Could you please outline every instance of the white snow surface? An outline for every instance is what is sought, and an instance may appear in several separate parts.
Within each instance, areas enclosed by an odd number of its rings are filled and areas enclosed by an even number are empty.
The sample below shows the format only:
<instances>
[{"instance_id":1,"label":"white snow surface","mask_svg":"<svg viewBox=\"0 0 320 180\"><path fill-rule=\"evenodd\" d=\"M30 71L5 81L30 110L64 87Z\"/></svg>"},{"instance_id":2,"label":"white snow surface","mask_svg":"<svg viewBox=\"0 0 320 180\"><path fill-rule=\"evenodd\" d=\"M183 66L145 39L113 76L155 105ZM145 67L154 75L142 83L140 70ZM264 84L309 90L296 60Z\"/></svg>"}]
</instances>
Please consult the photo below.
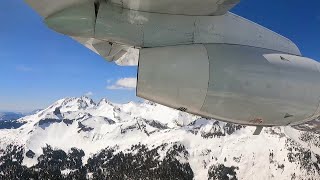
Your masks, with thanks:
<instances>
[{"instance_id":1,"label":"white snow surface","mask_svg":"<svg viewBox=\"0 0 320 180\"><path fill-rule=\"evenodd\" d=\"M209 134L216 129L225 127L226 123L206 119L179 111L148 101L141 103L130 102L126 104L116 104L104 99L97 103L86 97L79 98L67 98L59 100L47 108L32 115L24 117L18 121L27 123L18 129L0 130L0 148L12 143L25 146L26 150L32 150L37 156L32 159L24 157L24 165L31 166L36 163L36 159L42 152L42 147L47 145L67 151L73 146L85 151L84 163L93 154L107 147L117 147L119 151L124 151L133 145L141 143L151 148L166 143L174 143L178 142L184 145L190 154L189 161L196 180L208 179L208 168L212 165L219 163L229 166L240 167L236 170L238 179L291 179L293 173L298 177L307 178L305 170L295 163L290 163L287 157L288 151L286 147L286 141L291 138L284 133L287 133L299 142L299 131L281 127L265 128L259 136L253 136L254 127L246 127L234 132L233 134L219 137L204 138L200 134ZM89 131L84 131L79 128L79 123L90 129ZM319 148L312 146L312 153L320 153ZM310 148L310 144L302 143L301 148ZM149 122L157 122L161 127L152 126ZM45 122L49 119L60 120L60 122ZM271 151L275 155L271 164L270 155ZM70 120L74 123L64 123L63 120ZM284 164L283 170L277 166ZM197 129L199 133L191 133Z\"/></svg>"}]
</instances>

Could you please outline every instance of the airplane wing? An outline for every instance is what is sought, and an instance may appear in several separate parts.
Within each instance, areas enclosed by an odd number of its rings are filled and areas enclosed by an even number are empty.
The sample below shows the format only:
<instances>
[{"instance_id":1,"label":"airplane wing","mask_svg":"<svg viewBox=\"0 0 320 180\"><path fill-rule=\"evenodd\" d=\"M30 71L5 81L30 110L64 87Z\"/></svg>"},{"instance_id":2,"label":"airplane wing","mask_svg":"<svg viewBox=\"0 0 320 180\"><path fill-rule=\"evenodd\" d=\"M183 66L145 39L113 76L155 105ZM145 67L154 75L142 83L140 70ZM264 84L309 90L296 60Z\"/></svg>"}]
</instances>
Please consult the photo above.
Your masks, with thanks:
<instances>
[{"instance_id":1,"label":"airplane wing","mask_svg":"<svg viewBox=\"0 0 320 180\"><path fill-rule=\"evenodd\" d=\"M226 13L237 4L241 1L239 0L183 0L111 0L111 2L119 5L124 8L141 11L167 14L192 15L222 15Z\"/></svg>"},{"instance_id":2,"label":"airplane wing","mask_svg":"<svg viewBox=\"0 0 320 180\"><path fill-rule=\"evenodd\" d=\"M153 12L166 14L189 15L222 15L228 12L232 8L240 2L240 0L185 0L109 0L113 3L121 7L128 9L147 12ZM25 0L28 4L36 10L41 16L45 18L54 13L64 8L78 4L84 3L90 1L98 1L96 0L36 0Z\"/></svg>"},{"instance_id":3,"label":"airplane wing","mask_svg":"<svg viewBox=\"0 0 320 180\"><path fill-rule=\"evenodd\" d=\"M93 0L25 0L25 2L29 5L40 15L44 18L48 17L48 16L65 8L71 6L78 4L84 3L90 1L95 1Z\"/></svg>"},{"instance_id":4,"label":"airplane wing","mask_svg":"<svg viewBox=\"0 0 320 180\"><path fill-rule=\"evenodd\" d=\"M54 16L54 14L61 11L66 8L83 4L87 4L86 7L81 8L77 11L87 12L81 14L81 19L85 19L86 22L82 24L78 22L73 26L79 26L78 29L83 29L81 36L69 34L69 36L89 49L105 58L107 61L114 61L119 65L137 65L139 50L124 44L110 43L105 40L101 41L94 37L94 33L95 29L94 25L96 22L99 0L28 0L24 1L31 6L39 15L45 19ZM151 12L164 14L185 15L208 15L212 16L225 14L241 0L162 0L110 0L110 3L121 8L143 12ZM77 14L77 12L71 12L69 13ZM70 15L72 17L78 15ZM92 2L94 3L87 3Z\"/></svg>"},{"instance_id":5,"label":"airplane wing","mask_svg":"<svg viewBox=\"0 0 320 180\"><path fill-rule=\"evenodd\" d=\"M94 31L94 25L96 18L95 12L97 9L95 5L96 0L35 0L25 0L25 2L33 8L39 15L45 19L66 8L83 4L87 4L84 8L79 10L86 12L81 19L85 18L87 27L84 28L84 37L70 35L71 38L89 49L109 61L115 61L115 63L121 66L136 66L138 63L138 57L139 51L136 49L129 46L123 44L111 43L105 41L101 41L93 37ZM93 2L91 6L87 6L89 1ZM80 29L84 27L83 26L78 28ZM70 12L76 14L76 12Z\"/></svg>"},{"instance_id":6,"label":"airplane wing","mask_svg":"<svg viewBox=\"0 0 320 180\"><path fill-rule=\"evenodd\" d=\"M24 0L42 16L45 24L51 29L59 33L69 36L109 61L114 61L119 65L137 65L139 60L137 91L137 96L174 108L191 113L235 123L263 126L284 125L293 125L311 120L320 114L320 109L316 90L320 88L318 75L320 67L318 63L310 59L303 57L298 47L289 39L251 21L229 12L240 0ZM315 121L313 125L317 128L319 123ZM309 128L308 123L306 127L301 126L296 128ZM262 128L258 128L256 134L260 132ZM243 109L235 105L239 103ZM297 112L298 107L304 107ZM233 110L227 113L225 109ZM284 92L290 92L287 96Z\"/></svg>"}]
</instances>

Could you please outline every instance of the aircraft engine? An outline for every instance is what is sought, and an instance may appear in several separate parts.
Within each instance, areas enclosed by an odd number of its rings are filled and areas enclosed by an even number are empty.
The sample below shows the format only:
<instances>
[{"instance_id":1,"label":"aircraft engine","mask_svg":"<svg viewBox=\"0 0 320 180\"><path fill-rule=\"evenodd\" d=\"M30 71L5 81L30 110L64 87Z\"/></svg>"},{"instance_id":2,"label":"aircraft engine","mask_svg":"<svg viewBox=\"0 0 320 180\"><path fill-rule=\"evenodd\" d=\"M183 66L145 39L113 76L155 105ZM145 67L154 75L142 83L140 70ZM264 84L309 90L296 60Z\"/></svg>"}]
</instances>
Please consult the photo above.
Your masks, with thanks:
<instances>
[{"instance_id":1,"label":"aircraft engine","mask_svg":"<svg viewBox=\"0 0 320 180\"><path fill-rule=\"evenodd\" d=\"M71 37L109 61L130 62L126 56L133 49L140 50L137 89L137 96L168 106L205 117L241 124L253 125L258 127L267 126L293 125L312 120L320 115L320 64L313 60L302 57L299 48L290 40L268 29L228 11L232 7L239 1L232 0L231 5L227 0L211 2L217 5L217 9L210 13L202 10L209 1L198 3L195 9L193 0L186 1L186 7L180 6L183 1L147 1L134 3L130 1L91 1L83 0L61 1L50 1L26 0L43 18L48 27L58 32ZM169 4L173 6L167 8Z\"/></svg>"},{"instance_id":2,"label":"aircraft engine","mask_svg":"<svg viewBox=\"0 0 320 180\"><path fill-rule=\"evenodd\" d=\"M319 101L320 93L320 64L313 60L299 56L281 53L277 51L247 46L222 44L195 44L186 45L146 48L140 50L137 90L137 96L177 109L206 117L213 118L229 122L253 125L273 126L282 125L292 125L311 120L320 115Z\"/></svg>"}]
</instances>

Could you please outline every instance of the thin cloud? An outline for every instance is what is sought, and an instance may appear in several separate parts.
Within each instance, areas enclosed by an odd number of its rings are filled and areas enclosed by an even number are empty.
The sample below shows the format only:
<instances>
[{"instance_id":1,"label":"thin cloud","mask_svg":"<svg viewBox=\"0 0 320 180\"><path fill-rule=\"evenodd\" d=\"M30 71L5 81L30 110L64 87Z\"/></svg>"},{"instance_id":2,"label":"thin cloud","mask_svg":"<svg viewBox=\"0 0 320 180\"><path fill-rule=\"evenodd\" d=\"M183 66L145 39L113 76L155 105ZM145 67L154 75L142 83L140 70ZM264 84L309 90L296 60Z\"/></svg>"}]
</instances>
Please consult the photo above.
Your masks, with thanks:
<instances>
[{"instance_id":1,"label":"thin cloud","mask_svg":"<svg viewBox=\"0 0 320 180\"><path fill-rule=\"evenodd\" d=\"M24 72L29 72L33 70L33 69L24 65L18 65L16 68L17 71Z\"/></svg>"},{"instance_id":2,"label":"thin cloud","mask_svg":"<svg viewBox=\"0 0 320 180\"><path fill-rule=\"evenodd\" d=\"M90 92L85 93L85 97L86 95L88 97L93 96L93 92L90 91Z\"/></svg>"},{"instance_id":3,"label":"thin cloud","mask_svg":"<svg viewBox=\"0 0 320 180\"><path fill-rule=\"evenodd\" d=\"M108 86L107 89L112 90L117 90L121 89L124 90L134 90L136 87L136 78L122 78L118 80L115 83L115 84Z\"/></svg>"},{"instance_id":4,"label":"thin cloud","mask_svg":"<svg viewBox=\"0 0 320 180\"><path fill-rule=\"evenodd\" d=\"M139 51L138 49L130 48L129 48L126 54L122 56L119 60L115 61L116 64L120 66L137 66L138 64L139 55Z\"/></svg>"}]
</instances>

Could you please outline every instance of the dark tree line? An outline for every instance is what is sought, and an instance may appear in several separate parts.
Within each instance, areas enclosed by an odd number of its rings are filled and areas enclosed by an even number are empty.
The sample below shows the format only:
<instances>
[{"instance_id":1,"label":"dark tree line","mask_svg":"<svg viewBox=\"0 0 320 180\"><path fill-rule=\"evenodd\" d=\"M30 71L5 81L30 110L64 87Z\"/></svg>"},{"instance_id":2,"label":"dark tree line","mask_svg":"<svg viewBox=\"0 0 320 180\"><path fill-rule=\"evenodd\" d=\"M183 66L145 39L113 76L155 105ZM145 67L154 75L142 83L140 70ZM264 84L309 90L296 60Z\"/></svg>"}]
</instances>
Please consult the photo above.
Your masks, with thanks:
<instances>
[{"instance_id":1,"label":"dark tree line","mask_svg":"<svg viewBox=\"0 0 320 180\"><path fill-rule=\"evenodd\" d=\"M11 145L5 149L0 151L0 179L16 180L25 179L29 179L40 180L44 179L57 180L68 180L97 179L116 179L150 179L155 180L159 179L177 180L184 179L186 180L193 179L193 172L189 164L190 163L182 163L176 159L178 155L180 159L184 157L187 161L189 155L184 146L179 144L175 144L166 151L164 157L160 159L159 150L162 151L167 144L151 149L148 148L144 145L139 144L131 147L130 151L125 153L121 151L117 153L115 149L109 148L104 149L98 153L89 158L87 164L82 163L82 159L85 155L84 151L76 148L73 148L67 153L59 149L54 149L48 145L43 148L43 154L37 158L37 164L31 167L27 167L23 165L24 153L29 154L30 158L34 156L34 153L29 149L26 153L23 147ZM66 171L69 173L62 173Z\"/></svg>"}]
</instances>

